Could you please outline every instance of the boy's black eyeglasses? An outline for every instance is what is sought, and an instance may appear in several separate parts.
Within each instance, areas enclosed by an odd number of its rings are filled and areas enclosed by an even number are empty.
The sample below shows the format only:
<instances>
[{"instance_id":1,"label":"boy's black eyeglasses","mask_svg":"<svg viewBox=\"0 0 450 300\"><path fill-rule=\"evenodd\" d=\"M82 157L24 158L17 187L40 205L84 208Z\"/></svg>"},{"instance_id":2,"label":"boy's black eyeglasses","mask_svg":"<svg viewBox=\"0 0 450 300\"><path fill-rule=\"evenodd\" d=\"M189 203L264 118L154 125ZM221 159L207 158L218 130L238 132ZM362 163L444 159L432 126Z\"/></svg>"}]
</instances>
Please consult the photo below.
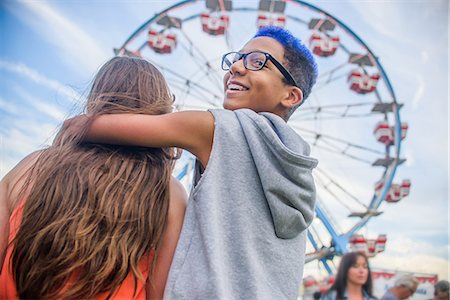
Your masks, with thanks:
<instances>
[{"instance_id":1,"label":"boy's black eyeglasses","mask_svg":"<svg viewBox=\"0 0 450 300\"><path fill-rule=\"evenodd\" d=\"M256 71L261 70L266 64L269 59L275 66L283 75L288 82L290 84L298 87L297 83L287 69L270 54L265 52L259 51L252 51L247 53L231 52L224 54L222 58L222 62L221 66L223 70L228 71L231 67L232 64L238 61L243 58L244 60L244 67L249 70Z\"/></svg>"}]
</instances>

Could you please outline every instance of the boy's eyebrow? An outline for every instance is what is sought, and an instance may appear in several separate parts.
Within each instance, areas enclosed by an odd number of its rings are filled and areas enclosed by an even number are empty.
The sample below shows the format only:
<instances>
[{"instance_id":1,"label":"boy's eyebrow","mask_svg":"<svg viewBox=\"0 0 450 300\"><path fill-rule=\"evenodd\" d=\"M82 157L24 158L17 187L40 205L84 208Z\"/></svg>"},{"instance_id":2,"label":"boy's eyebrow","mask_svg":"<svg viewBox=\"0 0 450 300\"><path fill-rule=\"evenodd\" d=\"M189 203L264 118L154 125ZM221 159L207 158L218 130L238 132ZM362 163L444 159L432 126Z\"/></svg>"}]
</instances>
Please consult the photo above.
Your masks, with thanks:
<instances>
[{"instance_id":1,"label":"boy's eyebrow","mask_svg":"<svg viewBox=\"0 0 450 300\"><path fill-rule=\"evenodd\" d=\"M256 51L267 52L260 49L252 48L254 49L246 49L248 50L244 52L243 49L238 50L237 52L242 53L248 53L254 51Z\"/></svg>"}]
</instances>

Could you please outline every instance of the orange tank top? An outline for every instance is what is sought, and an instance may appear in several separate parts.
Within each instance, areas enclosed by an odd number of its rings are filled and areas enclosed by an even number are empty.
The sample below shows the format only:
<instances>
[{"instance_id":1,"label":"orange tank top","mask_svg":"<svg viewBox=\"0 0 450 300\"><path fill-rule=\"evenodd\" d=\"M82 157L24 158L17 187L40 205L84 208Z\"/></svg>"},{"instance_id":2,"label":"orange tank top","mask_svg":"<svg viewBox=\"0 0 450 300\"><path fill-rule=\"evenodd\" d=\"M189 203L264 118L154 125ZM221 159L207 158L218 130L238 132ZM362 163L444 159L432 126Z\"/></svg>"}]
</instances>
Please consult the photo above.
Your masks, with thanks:
<instances>
[{"instance_id":1,"label":"orange tank top","mask_svg":"<svg viewBox=\"0 0 450 300\"><path fill-rule=\"evenodd\" d=\"M12 273L12 268L10 260L13 248L8 246L0 276L0 300L7 299L19 299L17 295L14 279ZM129 274L122 283L118 290L113 295L110 299L116 300L125 299L131 299L142 300L146 299L146 293L145 284L144 284L138 280L136 288L136 292L133 296L135 280L132 274ZM12 241L16 235L19 229L22 217L24 206L26 202L24 198L11 215L9 220L10 230L8 244ZM139 264L140 269L146 280L149 274L150 268L154 255L153 250L149 257L142 258ZM95 297L95 299L106 299L109 293L105 292Z\"/></svg>"}]
</instances>

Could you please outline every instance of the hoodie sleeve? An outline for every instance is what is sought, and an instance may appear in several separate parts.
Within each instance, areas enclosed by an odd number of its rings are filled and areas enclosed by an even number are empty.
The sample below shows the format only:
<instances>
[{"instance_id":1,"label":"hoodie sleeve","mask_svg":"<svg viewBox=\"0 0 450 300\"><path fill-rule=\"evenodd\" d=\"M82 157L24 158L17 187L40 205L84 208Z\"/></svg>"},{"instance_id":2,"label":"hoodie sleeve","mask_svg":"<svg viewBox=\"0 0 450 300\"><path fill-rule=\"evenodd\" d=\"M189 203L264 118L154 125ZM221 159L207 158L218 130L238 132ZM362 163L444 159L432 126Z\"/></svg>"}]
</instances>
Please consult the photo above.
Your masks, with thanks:
<instances>
[{"instance_id":1,"label":"hoodie sleeve","mask_svg":"<svg viewBox=\"0 0 450 300\"><path fill-rule=\"evenodd\" d=\"M278 116L268 113L257 114L249 109L236 110L236 114L242 127L259 175L270 210L273 221L275 232L278 238L287 239L294 238L308 227L314 218L314 210L316 194L312 171L317 166L318 160L309 157L310 149L308 144Z\"/></svg>"}]
</instances>

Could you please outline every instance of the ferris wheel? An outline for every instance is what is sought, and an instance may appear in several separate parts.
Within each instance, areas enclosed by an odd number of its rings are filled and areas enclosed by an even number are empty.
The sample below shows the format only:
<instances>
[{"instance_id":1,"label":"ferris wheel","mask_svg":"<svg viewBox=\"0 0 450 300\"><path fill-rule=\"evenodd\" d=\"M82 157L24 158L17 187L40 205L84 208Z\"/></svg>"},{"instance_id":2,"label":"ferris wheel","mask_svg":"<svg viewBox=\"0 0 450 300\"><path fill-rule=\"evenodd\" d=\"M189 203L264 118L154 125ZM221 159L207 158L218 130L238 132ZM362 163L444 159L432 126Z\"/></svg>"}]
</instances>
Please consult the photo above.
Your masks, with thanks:
<instances>
[{"instance_id":1,"label":"ferris wheel","mask_svg":"<svg viewBox=\"0 0 450 300\"><path fill-rule=\"evenodd\" d=\"M307 2L294 0L274 1L187 0L179 2L157 13L133 32L119 48L115 49L115 54L145 57L162 70L176 99L177 109L196 109L219 108L223 98L222 71L220 67L221 55L226 52L239 50L255 33L259 27L270 25L285 27L307 44L315 55L319 68L318 81L308 99L292 116L288 123L311 144L312 151L311 155L319 159L319 166L314 172L317 188L316 218L308 232L309 245L306 262L319 260L328 272L332 272L328 262L336 255L341 255L349 251L364 251L370 257L384 250L387 235L382 234L375 238L368 239L360 233L361 229L384 209L408 196L411 184L408 179L395 180L396 170L405 160L400 157L401 144L407 133L408 125L401 122L400 111L402 104L398 103L392 86L384 69L376 56L361 38L342 22L327 12ZM190 160L179 168L178 179L186 178L193 168Z\"/></svg>"}]
</instances>

